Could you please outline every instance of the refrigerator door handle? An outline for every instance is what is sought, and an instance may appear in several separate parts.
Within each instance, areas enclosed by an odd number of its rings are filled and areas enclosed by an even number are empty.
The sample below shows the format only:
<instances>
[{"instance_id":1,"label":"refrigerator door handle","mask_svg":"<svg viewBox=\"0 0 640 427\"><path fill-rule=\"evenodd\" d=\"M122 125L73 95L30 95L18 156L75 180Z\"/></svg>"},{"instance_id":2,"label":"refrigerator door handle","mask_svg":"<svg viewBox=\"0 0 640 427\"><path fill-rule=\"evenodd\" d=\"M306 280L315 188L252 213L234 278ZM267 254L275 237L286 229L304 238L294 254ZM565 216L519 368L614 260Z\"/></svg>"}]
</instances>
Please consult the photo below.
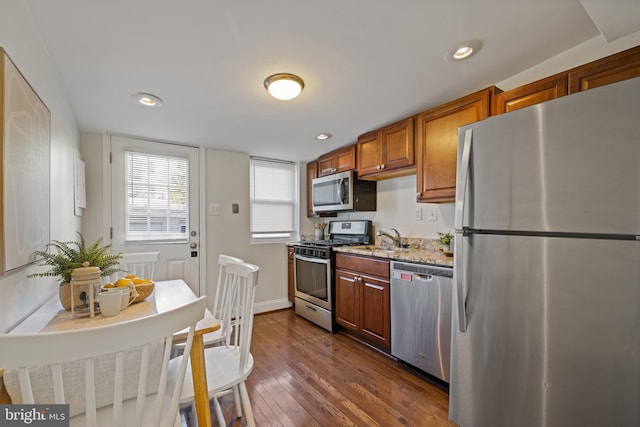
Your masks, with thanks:
<instances>
[{"instance_id":1,"label":"refrigerator door handle","mask_svg":"<svg viewBox=\"0 0 640 427\"><path fill-rule=\"evenodd\" d=\"M470 158L472 139L472 129L467 129L465 132L460 165L458 169L457 184L455 202L455 229L459 230L463 230L464 209L467 183L469 178Z\"/></svg>"},{"instance_id":2,"label":"refrigerator door handle","mask_svg":"<svg viewBox=\"0 0 640 427\"><path fill-rule=\"evenodd\" d=\"M456 254L455 267L455 275L457 299L457 306L459 329L461 333L466 333L467 327L466 304L465 299L466 267L466 261L463 255L464 242L463 241L466 237L462 231L455 234L454 243L454 253Z\"/></svg>"}]
</instances>

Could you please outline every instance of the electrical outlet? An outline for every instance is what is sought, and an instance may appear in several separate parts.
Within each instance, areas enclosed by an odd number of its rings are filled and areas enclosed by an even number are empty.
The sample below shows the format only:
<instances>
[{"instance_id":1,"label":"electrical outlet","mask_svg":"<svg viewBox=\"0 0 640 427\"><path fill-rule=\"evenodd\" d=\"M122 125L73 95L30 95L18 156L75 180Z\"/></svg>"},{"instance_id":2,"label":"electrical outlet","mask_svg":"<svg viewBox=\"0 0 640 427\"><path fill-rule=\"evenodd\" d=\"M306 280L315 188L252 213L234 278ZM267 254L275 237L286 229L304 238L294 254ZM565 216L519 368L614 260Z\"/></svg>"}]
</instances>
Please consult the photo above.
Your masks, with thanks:
<instances>
[{"instance_id":1,"label":"electrical outlet","mask_svg":"<svg viewBox=\"0 0 640 427\"><path fill-rule=\"evenodd\" d=\"M422 209L421 207L417 207L415 213L415 220L418 221L422 221L423 217L422 216Z\"/></svg>"},{"instance_id":2,"label":"electrical outlet","mask_svg":"<svg viewBox=\"0 0 640 427\"><path fill-rule=\"evenodd\" d=\"M220 205L218 204L210 204L209 207L209 215L212 216L218 216L221 214Z\"/></svg>"}]
</instances>

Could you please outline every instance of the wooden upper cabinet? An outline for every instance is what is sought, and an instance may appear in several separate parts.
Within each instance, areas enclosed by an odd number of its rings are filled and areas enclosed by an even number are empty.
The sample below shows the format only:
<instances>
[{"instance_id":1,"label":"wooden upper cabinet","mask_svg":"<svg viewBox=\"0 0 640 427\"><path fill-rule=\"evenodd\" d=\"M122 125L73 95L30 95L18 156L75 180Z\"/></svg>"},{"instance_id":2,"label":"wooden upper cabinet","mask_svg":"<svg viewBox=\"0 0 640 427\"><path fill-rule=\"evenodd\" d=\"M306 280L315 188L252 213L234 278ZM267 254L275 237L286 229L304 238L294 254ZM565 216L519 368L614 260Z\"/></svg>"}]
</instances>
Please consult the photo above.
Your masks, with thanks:
<instances>
[{"instance_id":1,"label":"wooden upper cabinet","mask_svg":"<svg viewBox=\"0 0 640 427\"><path fill-rule=\"evenodd\" d=\"M350 146L343 147L323 155L318 159L318 176L323 176L345 171L356 169L356 145L354 144Z\"/></svg>"},{"instance_id":2,"label":"wooden upper cabinet","mask_svg":"<svg viewBox=\"0 0 640 427\"><path fill-rule=\"evenodd\" d=\"M380 179L415 174L415 142L414 135L415 117L410 117L380 129L368 132L358 137L357 148L357 163L358 177L365 179Z\"/></svg>"},{"instance_id":3,"label":"wooden upper cabinet","mask_svg":"<svg viewBox=\"0 0 640 427\"><path fill-rule=\"evenodd\" d=\"M640 46L635 47L618 53L592 62L573 69L568 71L568 93L571 94L628 79L636 77L640 77Z\"/></svg>"},{"instance_id":4,"label":"wooden upper cabinet","mask_svg":"<svg viewBox=\"0 0 640 427\"><path fill-rule=\"evenodd\" d=\"M505 113L560 97L567 95L567 77L566 73L562 73L528 84L506 91L495 94L495 106L494 115Z\"/></svg>"},{"instance_id":5,"label":"wooden upper cabinet","mask_svg":"<svg viewBox=\"0 0 640 427\"><path fill-rule=\"evenodd\" d=\"M458 135L458 127L466 125L487 118L490 112L490 107L495 91L495 87L491 87L469 95L419 114L417 121L416 143L417 153L417 201L434 203L449 202L454 201L455 195Z\"/></svg>"}]
</instances>

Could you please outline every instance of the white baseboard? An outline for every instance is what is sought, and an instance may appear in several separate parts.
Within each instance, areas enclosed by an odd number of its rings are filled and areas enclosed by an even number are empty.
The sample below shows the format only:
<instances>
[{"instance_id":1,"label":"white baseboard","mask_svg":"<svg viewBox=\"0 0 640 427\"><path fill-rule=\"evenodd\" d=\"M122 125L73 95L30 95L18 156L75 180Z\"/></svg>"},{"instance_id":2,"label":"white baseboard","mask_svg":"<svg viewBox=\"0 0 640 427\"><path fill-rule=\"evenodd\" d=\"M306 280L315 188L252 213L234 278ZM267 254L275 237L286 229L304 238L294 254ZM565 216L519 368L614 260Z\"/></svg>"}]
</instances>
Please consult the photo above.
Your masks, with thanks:
<instances>
[{"instance_id":1,"label":"white baseboard","mask_svg":"<svg viewBox=\"0 0 640 427\"><path fill-rule=\"evenodd\" d=\"M292 303L287 299L277 299L279 300L274 300L256 303L254 307L254 312L255 314L278 310L292 307Z\"/></svg>"}]
</instances>

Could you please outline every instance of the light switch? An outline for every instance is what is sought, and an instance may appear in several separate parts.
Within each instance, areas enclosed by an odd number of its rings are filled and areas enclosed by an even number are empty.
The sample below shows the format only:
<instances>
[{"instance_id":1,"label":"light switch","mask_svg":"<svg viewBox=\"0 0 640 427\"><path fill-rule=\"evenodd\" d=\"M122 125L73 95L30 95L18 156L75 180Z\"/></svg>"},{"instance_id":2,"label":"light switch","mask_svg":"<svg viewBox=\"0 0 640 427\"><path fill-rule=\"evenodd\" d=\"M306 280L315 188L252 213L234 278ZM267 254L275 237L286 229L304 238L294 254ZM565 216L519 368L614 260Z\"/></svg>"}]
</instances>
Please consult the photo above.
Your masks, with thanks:
<instances>
[{"instance_id":1,"label":"light switch","mask_svg":"<svg viewBox=\"0 0 640 427\"><path fill-rule=\"evenodd\" d=\"M415 220L418 221L422 221L422 209L421 207L417 207L415 213Z\"/></svg>"},{"instance_id":2,"label":"light switch","mask_svg":"<svg viewBox=\"0 0 640 427\"><path fill-rule=\"evenodd\" d=\"M239 213L239 204L235 203L233 204L232 205L232 213L236 214Z\"/></svg>"},{"instance_id":3,"label":"light switch","mask_svg":"<svg viewBox=\"0 0 640 427\"><path fill-rule=\"evenodd\" d=\"M425 206L426 212L426 216L428 221L437 221L437 208L435 204L426 204Z\"/></svg>"}]
</instances>

